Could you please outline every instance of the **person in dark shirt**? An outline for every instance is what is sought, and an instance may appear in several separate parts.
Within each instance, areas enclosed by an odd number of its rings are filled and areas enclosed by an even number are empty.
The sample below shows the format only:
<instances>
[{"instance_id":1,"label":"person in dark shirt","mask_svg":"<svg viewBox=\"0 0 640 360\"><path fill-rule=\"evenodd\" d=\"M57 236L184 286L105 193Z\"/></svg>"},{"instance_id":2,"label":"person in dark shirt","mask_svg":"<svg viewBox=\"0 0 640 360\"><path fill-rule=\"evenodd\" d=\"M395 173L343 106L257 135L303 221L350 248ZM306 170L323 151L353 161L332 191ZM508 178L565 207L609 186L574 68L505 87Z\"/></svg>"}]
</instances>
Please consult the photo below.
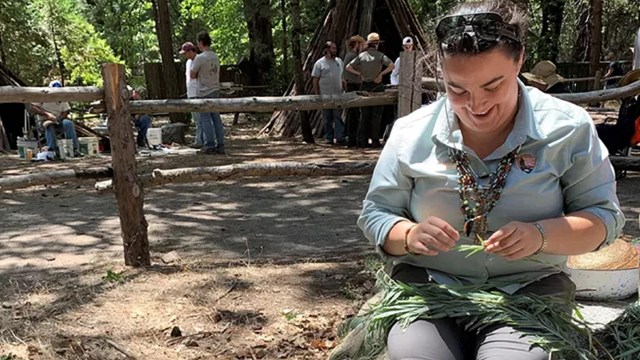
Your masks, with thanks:
<instances>
[{"instance_id":1,"label":"person in dark shirt","mask_svg":"<svg viewBox=\"0 0 640 360\"><path fill-rule=\"evenodd\" d=\"M609 53L607 58L610 62L607 68L607 72L605 74L603 78L608 79L605 83L605 89L608 89L617 87L619 79L615 78L613 79L609 79L610 77L621 76L625 74L620 63L614 60L614 53Z\"/></svg>"}]
</instances>

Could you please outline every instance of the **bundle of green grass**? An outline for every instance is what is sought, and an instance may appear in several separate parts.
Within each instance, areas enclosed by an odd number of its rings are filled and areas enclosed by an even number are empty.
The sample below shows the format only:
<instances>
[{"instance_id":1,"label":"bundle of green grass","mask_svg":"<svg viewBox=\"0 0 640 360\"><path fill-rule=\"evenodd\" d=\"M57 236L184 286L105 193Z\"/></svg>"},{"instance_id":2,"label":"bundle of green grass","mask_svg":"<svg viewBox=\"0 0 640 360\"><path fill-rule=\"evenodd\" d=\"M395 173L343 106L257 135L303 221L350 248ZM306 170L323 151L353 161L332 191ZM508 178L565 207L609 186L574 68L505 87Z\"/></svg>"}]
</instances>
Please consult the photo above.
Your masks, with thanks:
<instances>
[{"instance_id":1,"label":"bundle of green grass","mask_svg":"<svg viewBox=\"0 0 640 360\"><path fill-rule=\"evenodd\" d=\"M383 291L380 302L371 305L368 311L346 322L341 330L342 335L355 330L364 333L364 341L358 342L349 357L355 360L373 359L384 352L388 332L393 324L397 322L404 327L419 319L454 318L468 331L476 331L495 324L508 325L532 338L532 345L557 354L560 360L640 360L640 303L636 302L627 307L621 315L604 327L594 331L581 315L577 306L573 301L550 296L520 295L509 295L493 290L489 285L475 286L450 286L435 284L406 284L392 280L381 271L377 278ZM573 315L568 310L567 306L573 308Z\"/></svg>"}]
</instances>

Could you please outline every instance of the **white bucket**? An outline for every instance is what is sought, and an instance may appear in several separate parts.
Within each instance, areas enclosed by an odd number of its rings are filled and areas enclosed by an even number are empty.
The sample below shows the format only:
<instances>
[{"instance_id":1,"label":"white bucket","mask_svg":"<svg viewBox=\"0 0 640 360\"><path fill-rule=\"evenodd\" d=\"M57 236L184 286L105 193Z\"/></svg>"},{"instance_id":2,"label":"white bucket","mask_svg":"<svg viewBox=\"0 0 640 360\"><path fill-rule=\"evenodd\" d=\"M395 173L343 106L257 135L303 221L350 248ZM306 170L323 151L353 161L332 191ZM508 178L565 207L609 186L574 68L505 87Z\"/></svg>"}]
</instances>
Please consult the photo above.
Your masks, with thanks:
<instances>
[{"instance_id":1,"label":"white bucket","mask_svg":"<svg viewBox=\"0 0 640 360\"><path fill-rule=\"evenodd\" d=\"M79 145L79 149L80 153L86 156L95 156L99 155L99 142L97 137L79 137L78 139Z\"/></svg>"},{"instance_id":2,"label":"white bucket","mask_svg":"<svg viewBox=\"0 0 640 360\"><path fill-rule=\"evenodd\" d=\"M59 151L60 159L73 158L74 156L73 140L69 139L58 139L57 142L58 149Z\"/></svg>"},{"instance_id":3,"label":"white bucket","mask_svg":"<svg viewBox=\"0 0 640 360\"><path fill-rule=\"evenodd\" d=\"M151 147L162 144L162 129L160 128L149 128L147 132L147 137L148 145Z\"/></svg>"},{"instance_id":4,"label":"white bucket","mask_svg":"<svg viewBox=\"0 0 640 360\"><path fill-rule=\"evenodd\" d=\"M17 141L18 154L20 159L27 159L27 149L31 149L32 150L32 154L37 154L38 152L38 141L34 139L22 139L18 138Z\"/></svg>"}]
</instances>

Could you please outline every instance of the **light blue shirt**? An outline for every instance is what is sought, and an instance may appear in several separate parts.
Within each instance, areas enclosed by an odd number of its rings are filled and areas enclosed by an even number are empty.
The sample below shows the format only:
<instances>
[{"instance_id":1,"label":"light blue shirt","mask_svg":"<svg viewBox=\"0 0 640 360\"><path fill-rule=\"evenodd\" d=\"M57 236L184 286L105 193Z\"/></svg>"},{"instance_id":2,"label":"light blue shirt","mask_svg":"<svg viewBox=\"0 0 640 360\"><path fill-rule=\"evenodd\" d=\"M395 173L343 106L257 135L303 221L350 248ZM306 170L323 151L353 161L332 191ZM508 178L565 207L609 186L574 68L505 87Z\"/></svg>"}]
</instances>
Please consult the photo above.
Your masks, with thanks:
<instances>
[{"instance_id":1,"label":"light blue shirt","mask_svg":"<svg viewBox=\"0 0 640 360\"><path fill-rule=\"evenodd\" d=\"M618 203L614 173L605 147L599 139L591 118L584 109L520 84L519 108L513 128L506 141L483 161L471 149L464 145L458 122L446 97L397 121L377 163L358 223L364 234L388 260L424 267L432 279L442 284L479 284L489 282L510 293L536 280L565 270L566 256L539 254L528 260L509 261L499 256L482 252L469 257L467 253L451 251L433 256L390 256L381 249L391 229L397 223L404 220L420 222L431 215L441 218L462 233L464 218L459 206L458 175L455 165L449 160L448 149L452 147L466 150L473 171L480 177L495 171L501 158L521 144L521 149L508 175L504 190L499 200L487 218L487 229L491 233L511 221L533 222L578 211L587 211L597 216L606 225L606 238L602 245L615 241L624 224L624 216ZM522 158L536 159L534 167L523 165ZM461 234L460 244L473 244L472 239ZM488 178L479 180L480 185L488 184Z\"/></svg>"}]
</instances>

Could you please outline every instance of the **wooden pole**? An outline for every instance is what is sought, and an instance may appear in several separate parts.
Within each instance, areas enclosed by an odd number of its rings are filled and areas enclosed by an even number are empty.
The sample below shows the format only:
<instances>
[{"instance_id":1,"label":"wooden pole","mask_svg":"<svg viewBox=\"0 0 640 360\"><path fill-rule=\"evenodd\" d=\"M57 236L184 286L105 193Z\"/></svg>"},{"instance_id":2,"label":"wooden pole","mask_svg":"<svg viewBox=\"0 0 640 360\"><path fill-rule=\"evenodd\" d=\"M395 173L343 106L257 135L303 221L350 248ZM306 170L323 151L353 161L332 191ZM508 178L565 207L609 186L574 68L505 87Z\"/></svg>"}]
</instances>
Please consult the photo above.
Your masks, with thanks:
<instances>
[{"instance_id":1,"label":"wooden pole","mask_svg":"<svg viewBox=\"0 0 640 360\"><path fill-rule=\"evenodd\" d=\"M412 112L416 110L422 106L422 78L424 62L419 52L414 51L411 53L413 56L413 62L414 64L412 70L412 89L411 110Z\"/></svg>"},{"instance_id":2,"label":"wooden pole","mask_svg":"<svg viewBox=\"0 0 640 360\"><path fill-rule=\"evenodd\" d=\"M595 74L593 85L593 89L592 90L596 91L601 89L602 87L601 82L602 78L602 74L601 70L597 70Z\"/></svg>"},{"instance_id":3,"label":"wooden pole","mask_svg":"<svg viewBox=\"0 0 640 360\"><path fill-rule=\"evenodd\" d=\"M413 52L410 53L406 52L401 52L400 55L398 94L398 117L402 117L408 115L412 110L412 105L414 89L414 69L415 57Z\"/></svg>"},{"instance_id":4,"label":"wooden pole","mask_svg":"<svg viewBox=\"0 0 640 360\"><path fill-rule=\"evenodd\" d=\"M135 146L129 109L129 94L126 88L124 73L124 65L112 64L102 64L102 73L106 106L108 118L108 127L111 143L112 166L114 174L113 180L115 197L117 201L124 247L124 256L126 265L137 267L150 265L150 258L147 228L148 224L143 214L143 188L137 172L137 165L135 157Z\"/></svg>"}]
</instances>

